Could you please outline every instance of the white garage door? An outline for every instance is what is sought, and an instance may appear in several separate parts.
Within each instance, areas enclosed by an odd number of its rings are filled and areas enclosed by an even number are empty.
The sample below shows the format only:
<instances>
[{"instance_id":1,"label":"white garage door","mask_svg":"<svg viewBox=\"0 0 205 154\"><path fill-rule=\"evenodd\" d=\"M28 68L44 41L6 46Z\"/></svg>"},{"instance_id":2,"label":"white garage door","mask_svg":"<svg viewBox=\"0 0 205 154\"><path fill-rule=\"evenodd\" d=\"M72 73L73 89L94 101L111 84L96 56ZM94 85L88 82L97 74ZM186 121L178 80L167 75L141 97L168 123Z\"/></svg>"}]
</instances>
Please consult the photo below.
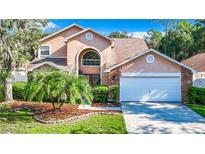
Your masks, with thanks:
<instances>
[{"instance_id":1,"label":"white garage door","mask_svg":"<svg viewBox=\"0 0 205 154\"><path fill-rule=\"evenodd\" d=\"M181 100L181 78L179 77L121 77L120 82L120 100L123 101L161 101L180 102Z\"/></svg>"}]
</instances>

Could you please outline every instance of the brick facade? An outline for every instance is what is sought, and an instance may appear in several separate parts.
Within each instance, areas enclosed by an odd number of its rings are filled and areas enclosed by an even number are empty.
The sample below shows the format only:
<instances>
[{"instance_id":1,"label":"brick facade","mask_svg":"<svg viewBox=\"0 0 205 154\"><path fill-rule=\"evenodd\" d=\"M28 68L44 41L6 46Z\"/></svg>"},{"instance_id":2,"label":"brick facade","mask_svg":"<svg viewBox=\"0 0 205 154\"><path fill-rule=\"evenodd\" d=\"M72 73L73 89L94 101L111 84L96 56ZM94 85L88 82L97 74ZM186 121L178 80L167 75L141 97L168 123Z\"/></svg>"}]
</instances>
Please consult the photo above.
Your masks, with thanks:
<instances>
[{"instance_id":1,"label":"brick facade","mask_svg":"<svg viewBox=\"0 0 205 154\"><path fill-rule=\"evenodd\" d=\"M182 102L186 103L188 100L188 91L191 86L192 86L192 82L193 74L190 70L187 69L182 67L181 70L182 77L181 80L181 88Z\"/></svg>"},{"instance_id":2,"label":"brick facade","mask_svg":"<svg viewBox=\"0 0 205 154\"><path fill-rule=\"evenodd\" d=\"M107 79L108 81L107 82L109 86L116 84L119 84L120 82L121 71L121 67L120 67L118 68L117 68L113 70L107 74Z\"/></svg>"}]
</instances>

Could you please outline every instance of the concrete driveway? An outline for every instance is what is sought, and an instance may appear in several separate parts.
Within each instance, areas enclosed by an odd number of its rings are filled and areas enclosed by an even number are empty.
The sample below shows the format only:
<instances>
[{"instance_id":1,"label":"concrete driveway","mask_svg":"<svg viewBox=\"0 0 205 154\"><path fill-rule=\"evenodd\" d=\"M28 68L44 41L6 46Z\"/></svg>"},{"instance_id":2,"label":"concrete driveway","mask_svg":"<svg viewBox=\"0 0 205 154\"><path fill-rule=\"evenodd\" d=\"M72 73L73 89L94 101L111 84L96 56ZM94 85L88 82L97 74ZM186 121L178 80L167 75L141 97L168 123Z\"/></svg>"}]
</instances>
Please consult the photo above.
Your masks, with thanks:
<instances>
[{"instance_id":1,"label":"concrete driveway","mask_svg":"<svg viewBox=\"0 0 205 154\"><path fill-rule=\"evenodd\" d=\"M123 103L122 104L122 109L128 133L145 134L200 134L204 134L205 132L205 118L202 117L184 105L179 104L175 103L157 103L139 102L135 102L133 103L125 102Z\"/></svg>"}]
</instances>

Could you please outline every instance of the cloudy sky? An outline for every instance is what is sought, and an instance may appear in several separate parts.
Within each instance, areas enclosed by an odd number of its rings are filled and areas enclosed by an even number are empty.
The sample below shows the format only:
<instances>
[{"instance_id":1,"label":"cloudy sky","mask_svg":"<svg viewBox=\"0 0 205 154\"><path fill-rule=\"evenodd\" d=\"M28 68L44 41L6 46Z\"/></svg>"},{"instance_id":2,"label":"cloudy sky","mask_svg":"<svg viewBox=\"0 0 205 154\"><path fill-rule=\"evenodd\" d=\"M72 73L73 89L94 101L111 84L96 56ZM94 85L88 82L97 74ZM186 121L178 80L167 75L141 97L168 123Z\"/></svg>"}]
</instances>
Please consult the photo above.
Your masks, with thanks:
<instances>
[{"instance_id":1,"label":"cloudy sky","mask_svg":"<svg viewBox=\"0 0 205 154\"><path fill-rule=\"evenodd\" d=\"M145 32L151 29L155 29L161 31L163 31L163 27L161 26L157 23L152 20L144 19L50 19L47 27L45 28L49 31L51 29L61 29L75 23L85 28L91 28L104 35L109 35L109 33L116 31L125 31L129 33L131 35L135 37L142 37L147 33Z\"/></svg>"},{"instance_id":2,"label":"cloudy sky","mask_svg":"<svg viewBox=\"0 0 205 154\"><path fill-rule=\"evenodd\" d=\"M148 19L51 19L50 18L49 23L46 29L61 29L75 23L85 28L91 28L104 35L108 35L112 32L117 31L121 31L121 32L125 31L129 33L131 36L136 37L142 37L147 34L146 33L148 30L153 29L158 30L163 32L163 28L160 24L155 21Z\"/></svg>"}]
</instances>

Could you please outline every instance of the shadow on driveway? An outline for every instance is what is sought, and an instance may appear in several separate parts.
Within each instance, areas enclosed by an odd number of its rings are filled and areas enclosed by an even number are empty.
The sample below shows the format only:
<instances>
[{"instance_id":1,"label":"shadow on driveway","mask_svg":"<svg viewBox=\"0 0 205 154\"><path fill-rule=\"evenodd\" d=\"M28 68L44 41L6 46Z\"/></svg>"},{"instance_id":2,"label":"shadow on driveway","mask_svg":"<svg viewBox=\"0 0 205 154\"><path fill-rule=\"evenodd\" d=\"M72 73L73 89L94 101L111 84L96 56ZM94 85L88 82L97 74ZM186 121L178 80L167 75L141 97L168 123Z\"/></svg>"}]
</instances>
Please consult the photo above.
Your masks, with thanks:
<instances>
[{"instance_id":1,"label":"shadow on driveway","mask_svg":"<svg viewBox=\"0 0 205 154\"><path fill-rule=\"evenodd\" d=\"M139 102L125 102L123 103L122 104L122 109L127 129L129 133L143 133L147 134L160 133L166 134L175 133L185 134L187 133L196 134L201 133L205 133L205 119L190 109L186 106L178 103L161 103Z\"/></svg>"}]
</instances>

